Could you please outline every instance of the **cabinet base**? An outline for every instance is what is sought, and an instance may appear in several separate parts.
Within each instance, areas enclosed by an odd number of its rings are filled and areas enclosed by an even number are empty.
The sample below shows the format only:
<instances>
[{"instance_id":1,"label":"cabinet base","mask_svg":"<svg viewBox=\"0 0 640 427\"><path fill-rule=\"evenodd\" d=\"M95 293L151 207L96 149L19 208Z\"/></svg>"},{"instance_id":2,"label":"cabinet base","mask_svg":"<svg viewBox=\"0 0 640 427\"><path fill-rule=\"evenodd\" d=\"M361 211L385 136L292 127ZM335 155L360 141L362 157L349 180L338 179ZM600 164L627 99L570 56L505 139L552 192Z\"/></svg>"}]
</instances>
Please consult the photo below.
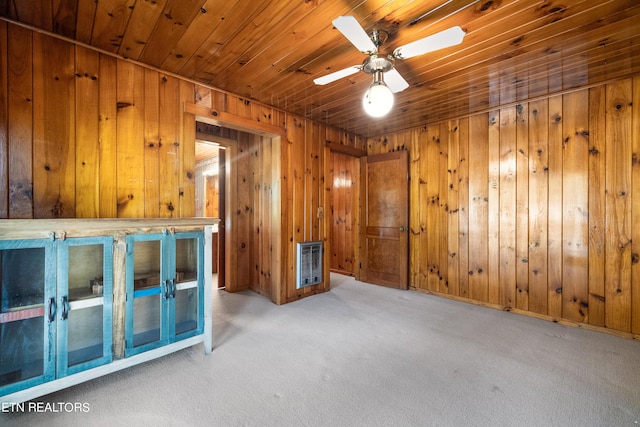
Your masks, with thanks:
<instances>
[{"instance_id":1,"label":"cabinet base","mask_svg":"<svg viewBox=\"0 0 640 427\"><path fill-rule=\"evenodd\" d=\"M7 404L20 403L64 389L129 367L155 359L200 343L204 343L205 347L205 354L211 351L207 347L207 342L204 335L199 335L186 339L152 350L129 357L116 360L110 363L75 374L44 383L33 387L0 397L0 403Z\"/></svg>"}]
</instances>

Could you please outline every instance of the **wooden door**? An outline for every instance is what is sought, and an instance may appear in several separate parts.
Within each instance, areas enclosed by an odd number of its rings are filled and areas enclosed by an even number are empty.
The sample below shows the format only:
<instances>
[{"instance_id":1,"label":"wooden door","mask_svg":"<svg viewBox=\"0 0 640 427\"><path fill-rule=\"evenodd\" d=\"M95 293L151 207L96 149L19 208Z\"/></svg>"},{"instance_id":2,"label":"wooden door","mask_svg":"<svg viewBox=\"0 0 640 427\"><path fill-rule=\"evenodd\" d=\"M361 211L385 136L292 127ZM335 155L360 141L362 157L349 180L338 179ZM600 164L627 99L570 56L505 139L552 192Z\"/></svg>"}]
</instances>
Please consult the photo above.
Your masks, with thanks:
<instances>
[{"instance_id":1,"label":"wooden door","mask_svg":"<svg viewBox=\"0 0 640 427\"><path fill-rule=\"evenodd\" d=\"M371 283L402 289L408 289L408 159L407 150L371 156L361 158L361 243L361 269L360 280Z\"/></svg>"}]
</instances>

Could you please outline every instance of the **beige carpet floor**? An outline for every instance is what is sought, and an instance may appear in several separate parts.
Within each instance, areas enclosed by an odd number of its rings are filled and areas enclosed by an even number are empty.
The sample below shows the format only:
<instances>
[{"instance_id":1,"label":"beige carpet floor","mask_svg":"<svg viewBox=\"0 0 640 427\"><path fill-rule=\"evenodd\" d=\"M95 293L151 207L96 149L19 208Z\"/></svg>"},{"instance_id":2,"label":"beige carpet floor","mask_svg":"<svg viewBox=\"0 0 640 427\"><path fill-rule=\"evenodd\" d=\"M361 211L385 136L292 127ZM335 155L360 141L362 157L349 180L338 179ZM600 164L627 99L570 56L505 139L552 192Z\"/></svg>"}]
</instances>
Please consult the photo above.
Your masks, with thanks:
<instances>
[{"instance_id":1,"label":"beige carpet floor","mask_svg":"<svg viewBox=\"0 0 640 427\"><path fill-rule=\"evenodd\" d=\"M394 290L358 282L344 276L332 275L332 291L279 307L251 291L234 294L214 290L214 352L206 357L201 345L37 399L41 404L84 403L84 412L0 414L0 426L418 426L638 426L640 422L640 342L414 292Z\"/></svg>"}]
</instances>

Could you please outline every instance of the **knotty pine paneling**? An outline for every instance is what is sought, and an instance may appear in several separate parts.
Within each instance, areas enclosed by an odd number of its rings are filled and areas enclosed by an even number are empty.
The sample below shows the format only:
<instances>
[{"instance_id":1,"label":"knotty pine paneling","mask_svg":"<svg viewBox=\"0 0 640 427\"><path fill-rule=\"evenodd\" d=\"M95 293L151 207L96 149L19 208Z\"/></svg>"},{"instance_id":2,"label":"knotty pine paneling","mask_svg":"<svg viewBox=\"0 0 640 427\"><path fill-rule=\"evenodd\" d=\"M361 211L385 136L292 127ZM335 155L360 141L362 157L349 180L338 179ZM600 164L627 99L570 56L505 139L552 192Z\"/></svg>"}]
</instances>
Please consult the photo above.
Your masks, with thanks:
<instances>
[{"instance_id":1,"label":"knotty pine paneling","mask_svg":"<svg viewBox=\"0 0 640 427\"><path fill-rule=\"evenodd\" d=\"M500 195L501 188L499 184L501 175L500 146L500 122L496 119L500 116L500 111L492 111L489 115L488 151L489 165L488 177L489 181L487 209L488 213L488 280L492 283L499 283L500 277L500 240L501 236L500 231L501 224L500 217L501 210L500 205L501 200ZM501 296L499 287L490 287L489 302L496 304L499 303Z\"/></svg>"},{"instance_id":2,"label":"knotty pine paneling","mask_svg":"<svg viewBox=\"0 0 640 427\"><path fill-rule=\"evenodd\" d=\"M5 100L0 118L2 126L2 165L7 168L7 181L1 185L6 207L0 210L3 218L185 217L194 215L195 116L183 114L184 101L193 102L195 88L193 84L102 53L8 23L2 22L0 41L6 48L1 50L1 101Z\"/></svg>"},{"instance_id":3,"label":"knotty pine paneling","mask_svg":"<svg viewBox=\"0 0 640 427\"><path fill-rule=\"evenodd\" d=\"M528 181L529 175L529 171L528 164L529 160L528 117L528 104L521 104L516 107L516 222L516 304L517 308L525 311L529 309L529 287L528 283L529 269L529 256L528 251L529 243L528 239L529 197L528 191L529 185Z\"/></svg>"},{"instance_id":4,"label":"knotty pine paneling","mask_svg":"<svg viewBox=\"0 0 640 427\"><path fill-rule=\"evenodd\" d=\"M177 136L178 136L180 155L180 161L178 197L179 202L178 211L178 216L185 217L191 217L195 216L195 186L196 154L195 127L196 117L191 113L183 112L181 107L176 110L179 129ZM187 102L193 103L194 99L195 84L181 80L179 82L179 107L185 106Z\"/></svg>"},{"instance_id":5,"label":"knotty pine paneling","mask_svg":"<svg viewBox=\"0 0 640 427\"><path fill-rule=\"evenodd\" d=\"M117 123L116 146L117 172L117 216L121 218L140 218L145 217L145 170L140 166L145 164L144 130L145 126L145 69L127 61L117 60L117 110L116 119ZM148 179L155 180L153 175ZM150 200L150 204L154 204L154 200Z\"/></svg>"},{"instance_id":6,"label":"knotty pine paneling","mask_svg":"<svg viewBox=\"0 0 640 427\"><path fill-rule=\"evenodd\" d=\"M588 89L568 94L563 96L562 122L563 126L563 174L562 178L563 192L562 217L562 240L563 244L562 257L562 292L563 298L562 317L580 322L588 321L588 290L584 284L588 282L588 141Z\"/></svg>"},{"instance_id":7,"label":"knotty pine paneling","mask_svg":"<svg viewBox=\"0 0 640 427\"><path fill-rule=\"evenodd\" d=\"M439 185L441 181L439 156L440 146L440 129L438 124L426 128L426 155L433 160L426 171L426 187L427 217L432 218L432 221L428 221L426 231L428 236L434 236L430 239L427 239L426 244L427 259L431 261L427 265L427 288L432 291L439 291L439 284L441 275L440 254L441 225L440 216L440 190Z\"/></svg>"},{"instance_id":8,"label":"knotty pine paneling","mask_svg":"<svg viewBox=\"0 0 640 427\"><path fill-rule=\"evenodd\" d=\"M640 96L640 76L524 103L508 105L490 112L428 125L398 134L368 140L368 153L373 154L407 148L410 155L410 261L411 286L417 289L557 321L605 329L638 339L640 332L640 272L638 251L634 239L640 232L640 166L640 114L633 104ZM446 205L447 217L442 216L441 205Z\"/></svg>"},{"instance_id":9,"label":"knotty pine paneling","mask_svg":"<svg viewBox=\"0 0 640 427\"><path fill-rule=\"evenodd\" d=\"M447 263L447 280L446 284L447 292L455 295L459 294L460 277L459 260L459 199L460 175L458 169L458 163L460 158L459 151L460 132L459 125L459 120L452 120L447 123L448 140L447 171L447 224L446 228L447 232L447 238L444 244L446 249Z\"/></svg>"},{"instance_id":10,"label":"knotty pine paneling","mask_svg":"<svg viewBox=\"0 0 640 427\"><path fill-rule=\"evenodd\" d=\"M150 217L160 217L160 187L159 183L160 175L160 149L161 145L160 128L160 99L159 74L156 70L144 69L144 107L144 170L146 178L144 184L145 216Z\"/></svg>"},{"instance_id":11,"label":"knotty pine paneling","mask_svg":"<svg viewBox=\"0 0 640 427\"><path fill-rule=\"evenodd\" d=\"M499 111L499 140L493 140L489 143L499 144L499 181L495 183L499 190L499 215L498 219L499 229L493 231L499 238L498 250L499 266L499 277L500 289L498 302L505 307L515 307L516 301L516 290L513 285L516 281L516 138L515 107L508 107ZM491 255L496 255L494 250ZM475 144L480 142L475 140Z\"/></svg>"},{"instance_id":12,"label":"knotty pine paneling","mask_svg":"<svg viewBox=\"0 0 640 427\"><path fill-rule=\"evenodd\" d=\"M33 33L29 30L12 25L8 25L2 29L7 30L7 67L8 71L7 86L4 92L8 94L8 113L9 119L7 124L8 168L8 185L9 201L8 218L33 218L33 58L31 54L33 47Z\"/></svg>"},{"instance_id":13,"label":"knotty pine paneling","mask_svg":"<svg viewBox=\"0 0 640 427\"><path fill-rule=\"evenodd\" d=\"M74 71L75 50L73 45L40 33L33 33L33 178L34 216L38 218L72 218L76 216L76 181L75 160L76 156L75 113L75 91L76 77Z\"/></svg>"},{"instance_id":14,"label":"knotty pine paneling","mask_svg":"<svg viewBox=\"0 0 640 427\"><path fill-rule=\"evenodd\" d=\"M237 171L237 182L236 191L237 195L235 209L235 216L232 220L232 224L235 222L237 229L237 263L238 267L237 276L237 282L239 286L253 286L252 279L253 266L252 259L251 244L253 220L253 198L252 193L254 192L250 159L250 147L254 136L241 132L238 139L237 150L237 160L233 165Z\"/></svg>"},{"instance_id":15,"label":"knotty pine paneling","mask_svg":"<svg viewBox=\"0 0 640 427\"><path fill-rule=\"evenodd\" d=\"M243 116L260 123L281 126L285 134L275 138L260 136L200 122L196 133L204 139L223 138L232 159L232 173L229 199L232 229L226 231L230 239L227 260L228 274L232 279L227 281L227 290L234 292L249 289L270 296L275 303L286 303L329 289L330 247L329 233L331 217L329 210L332 187L325 177L330 175L330 150L322 144L326 142L362 149L365 145L360 139L346 135L334 129L268 108L230 94L220 93L201 86L195 86L195 104L217 111ZM298 290L295 285L297 242L320 240L324 243L324 283ZM324 214L319 217L318 207L323 207Z\"/></svg>"},{"instance_id":16,"label":"knotty pine paneling","mask_svg":"<svg viewBox=\"0 0 640 427\"><path fill-rule=\"evenodd\" d=\"M223 128L198 122L197 131L198 137L205 140L220 141L224 140L229 167L226 178L229 188L229 196L226 200L226 212L230 219L225 230L227 238L226 275L226 288L230 293L250 289L279 302L273 292L279 293L281 284L286 291L287 286L279 281L279 271L281 267L280 244L280 176L279 141L273 139L235 130ZM208 95L202 99L211 100L212 96ZM204 89L199 87L198 92L203 93Z\"/></svg>"},{"instance_id":17,"label":"knotty pine paneling","mask_svg":"<svg viewBox=\"0 0 640 427\"><path fill-rule=\"evenodd\" d=\"M197 103L238 118L240 123L264 124L281 130L280 136L274 138L249 135L240 138L238 130L230 130L238 139L238 145L229 150L237 176L228 204L233 204L232 233L228 255L228 275L234 283L229 290L254 289L278 303L285 303L329 289L329 194L332 188L326 180L330 167L330 151L325 142L361 149L367 147L363 139L246 99L200 86L139 64L2 21L0 30L0 74L0 169L7 167L6 181L0 181L0 194L6 194L6 208L0 207L0 218L112 217L189 217L195 213L195 155L196 115L184 112L185 104ZM322 240L325 247L324 284L295 290L295 253L297 241ZM119 18L108 24L99 5L96 9L100 38L105 40L119 25Z\"/></svg>"},{"instance_id":18,"label":"knotty pine paneling","mask_svg":"<svg viewBox=\"0 0 640 427\"><path fill-rule=\"evenodd\" d=\"M272 186L273 182L272 157L272 147L274 143L271 138L261 137L256 136L255 151L250 160L258 163L253 169L254 195L254 205L259 207L254 216L254 238L256 251L254 265L254 273L257 277L258 287L257 291L266 296L270 297L272 291L271 272L272 265L270 245L272 240L272 229L271 216L273 197Z\"/></svg>"},{"instance_id":19,"label":"knotty pine paneling","mask_svg":"<svg viewBox=\"0 0 640 427\"><path fill-rule=\"evenodd\" d=\"M270 246L272 241L273 227L271 212L273 203L278 203L279 199L272 191L274 175L278 177L277 171L273 171L273 148L276 143L270 138L253 135L245 134L249 139L247 150L249 154L246 158L248 177L248 188L251 204L249 208L244 207L247 222L245 226L249 258L247 271L250 276L248 285L251 289L270 298L274 287L272 280L272 253Z\"/></svg>"},{"instance_id":20,"label":"knotty pine paneling","mask_svg":"<svg viewBox=\"0 0 640 427\"><path fill-rule=\"evenodd\" d=\"M76 172L76 218L99 218L99 198L100 148L99 126L100 96L100 88L98 79L100 62L99 54L93 50L77 46L75 54L75 71L76 81L75 104L76 160L75 168Z\"/></svg>"},{"instance_id":21,"label":"knotty pine paneling","mask_svg":"<svg viewBox=\"0 0 640 427\"><path fill-rule=\"evenodd\" d=\"M631 184L633 155L632 148L632 90L633 84L631 79L609 84L606 88L605 104L606 192L605 233L606 237L605 256L605 326L617 330L629 330L631 326L631 264L632 260L631 245L632 229L631 216Z\"/></svg>"},{"instance_id":22,"label":"knotty pine paneling","mask_svg":"<svg viewBox=\"0 0 640 427\"><path fill-rule=\"evenodd\" d=\"M90 44L91 40L91 35L93 28L93 21L97 7L96 2L83 0L78 2L77 7L77 15L75 33L75 39L80 42L86 44Z\"/></svg>"},{"instance_id":23,"label":"knotty pine paneling","mask_svg":"<svg viewBox=\"0 0 640 427\"><path fill-rule=\"evenodd\" d=\"M529 103L529 124L528 128L529 140L528 189L529 193L528 202L528 219L529 245L528 258L529 274L528 278L529 310L535 313L547 314L548 303L547 299L548 287L548 231L549 163L549 147L548 140L549 126L548 103L546 99Z\"/></svg>"},{"instance_id":24,"label":"knotty pine paneling","mask_svg":"<svg viewBox=\"0 0 640 427\"><path fill-rule=\"evenodd\" d=\"M180 81L176 78L159 73L159 109L159 152L160 174L163 178L159 180L160 210L160 217L178 217L180 190L182 184L180 175L181 167L181 140L180 133L181 129L182 111L180 100Z\"/></svg>"},{"instance_id":25,"label":"knotty pine paneling","mask_svg":"<svg viewBox=\"0 0 640 427\"><path fill-rule=\"evenodd\" d=\"M563 282L562 277L563 272L562 255L562 226L563 222L562 209L563 187L563 153L562 112L563 96L554 96L548 99L549 127L549 164L548 168L549 180L548 209L548 268L548 309L547 314L553 317L562 318L562 311Z\"/></svg>"},{"instance_id":26,"label":"knotty pine paneling","mask_svg":"<svg viewBox=\"0 0 640 427\"><path fill-rule=\"evenodd\" d=\"M631 229L632 242L631 253L631 329L633 333L640 334L640 299L640 227L636 226L640 223L640 197L632 197L640 193L640 109L636 106L640 106L640 78L633 78L632 101L636 108L632 109L632 172L631 181L632 189L631 222L633 226Z\"/></svg>"},{"instance_id":27,"label":"knotty pine paneling","mask_svg":"<svg viewBox=\"0 0 640 427\"><path fill-rule=\"evenodd\" d=\"M409 252L409 274L412 276L407 279L411 287L423 281L424 269L421 269L421 265L419 261L422 246L421 241L427 233L421 233L424 229L425 225L420 220L425 216L420 214L420 209L409 209L409 246L414 248L414 251ZM418 138L415 131L407 131L402 134L411 141L407 146L411 151L409 155L409 175L413 177L409 182L409 193L419 195L422 188L424 188L420 166L424 164L419 161L419 144L415 142Z\"/></svg>"},{"instance_id":28,"label":"knotty pine paneling","mask_svg":"<svg viewBox=\"0 0 640 427\"><path fill-rule=\"evenodd\" d=\"M488 179L489 159L488 155L489 119L494 127L497 117L482 114L470 117L469 124L469 140L464 142L469 146L469 256L469 295L471 299L488 302L489 293L488 272L487 274L489 256L488 251L488 200ZM425 155L421 160L428 161L429 156ZM428 217L426 221L428 225L432 220ZM498 284L492 283L492 289ZM432 239L427 235L428 240Z\"/></svg>"},{"instance_id":29,"label":"knotty pine paneling","mask_svg":"<svg viewBox=\"0 0 640 427\"><path fill-rule=\"evenodd\" d=\"M597 86L589 90L589 285L589 322L594 325L605 326L605 240L606 230L605 225L606 215L606 147L605 120L601 120L605 115L606 86Z\"/></svg>"},{"instance_id":30,"label":"knotty pine paneling","mask_svg":"<svg viewBox=\"0 0 640 427\"><path fill-rule=\"evenodd\" d=\"M469 214L469 146L468 142L469 138L469 118L463 118L459 120L458 129L459 134L458 141L458 148L459 158L453 159L453 163L457 164L459 177L458 204L458 238L459 278L459 292L455 294L465 298L469 297ZM411 209L411 196L410 194L410 211ZM420 218L421 222L427 219Z\"/></svg>"},{"instance_id":31,"label":"knotty pine paneling","mask_svg":"<svg viewBox=\"0 0 640 427\"><path fill-rule=\"evenodd\" d=\"M287 282L295 284L297 263L296 258L297 242L303 242L309 239L309 231L306 225L307 220L306 211L309 207L310 199L303 203L296 203L296 200L305 200L306 179L305 156L306 145L305 144L306 122L294 116L287 116L287 132L286 157L286 170L288 170L286 192L286 198L290 213L287 217L285 228L287 235L287 241L296 243L287 247L287 258L294 260L286 271ZM312 288L297 290L294 286L284 290L283 296L287 299L294 299L295 295L307 292Z\"/></svg>"},{"instance_id":32,"label":"knotty pine paneling","mask_svg":"<svg viewBox=\"0 0 640 427\"><path fill-rule=\"evenodd\" d=\"M439 173L438 188L438 222L439 262L438 286L441 293L448 293L448 230L447 230L449 202L448 197L448 181L447 177L448 171L448 152L449 130L446 122L440 122L439 128L438 175Z\"/></svg>"},{"instance_id":33,"label":"knotty pine paneling","mask_svg":"<svg viewBox=\"0 0 640 427\"><path fill-rule=\"evenodd\" d=\"M113 56L100 55L99 60L99 145L99 185L98 189L99 207L99 218L117 218L117 188L118 183L117 175L117 61Z\"/></svg>"}]
</instances>

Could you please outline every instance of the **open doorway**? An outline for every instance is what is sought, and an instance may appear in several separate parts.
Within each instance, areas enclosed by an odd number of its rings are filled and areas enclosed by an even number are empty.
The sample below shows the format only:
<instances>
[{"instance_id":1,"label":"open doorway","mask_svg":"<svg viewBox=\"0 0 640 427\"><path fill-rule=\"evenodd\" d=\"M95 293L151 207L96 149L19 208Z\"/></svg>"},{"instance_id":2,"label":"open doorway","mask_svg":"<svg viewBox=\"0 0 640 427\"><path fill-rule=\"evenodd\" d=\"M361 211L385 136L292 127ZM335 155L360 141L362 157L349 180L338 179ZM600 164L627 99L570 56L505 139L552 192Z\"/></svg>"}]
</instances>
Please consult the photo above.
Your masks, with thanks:
<instances>
[{"instance_id":1,"label":"open doorway","mask_svg":"<svg viewBox=\"0 0 640 427\"><path fill-rule=\"evenodd\" d=\"M224 225L225 221L225 172L226 164L225 147L215 142L197 140L196 145L196 216L214 218L219 218L220 222L213 227L212 238L212 271L213 275L212 282L214 287L225 288L225 241Z\"/></svg>"},{"instance_id":2,"label":"open doorway","mask_svg":"<svg viewBox=\"0 0 640 427\"><path fill-rule=\"evenodd\" d=\"M331 152L331 177L332 189L330 193L331 219L331 257L330 272L359 277L358 254L357 254L359 243L358 239L359 233L358 227L359 221L359 201L360 157L338 152Z\"/></svg>"},{"instance_id":3,"label":"open doorway","mask_svg":"<svg viewBox=\"0 0 640 427\"><path fill-rule=\"evenodd\" d=\"M202 170L209 162L212 170L201 179L198 170L196 174L197 180L202 186L202 195L196 194L200 211L204 216L209 208L209 215L216 215L211 203L215 196L205 197L206 186L214 189L209 193L217 193L220 203L217 207L217 214L220 219L217 236L218 240L218 284L230 293L250 289L277 302L281 300L280 288L271 283L281 284L281 271L279 261L281 257L281 173L280 135L262 135L201 121L198 115L196 123L196 145L201 149L217 150L217 177L225 182L213 180L216 160L211 160L211 155L202 157ZM224 282L221 276L224 271Z\"/></svg>"}]
</instances>

